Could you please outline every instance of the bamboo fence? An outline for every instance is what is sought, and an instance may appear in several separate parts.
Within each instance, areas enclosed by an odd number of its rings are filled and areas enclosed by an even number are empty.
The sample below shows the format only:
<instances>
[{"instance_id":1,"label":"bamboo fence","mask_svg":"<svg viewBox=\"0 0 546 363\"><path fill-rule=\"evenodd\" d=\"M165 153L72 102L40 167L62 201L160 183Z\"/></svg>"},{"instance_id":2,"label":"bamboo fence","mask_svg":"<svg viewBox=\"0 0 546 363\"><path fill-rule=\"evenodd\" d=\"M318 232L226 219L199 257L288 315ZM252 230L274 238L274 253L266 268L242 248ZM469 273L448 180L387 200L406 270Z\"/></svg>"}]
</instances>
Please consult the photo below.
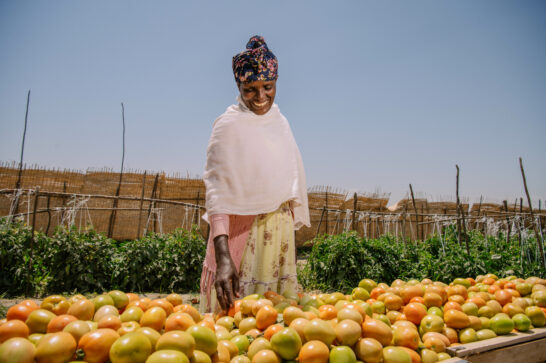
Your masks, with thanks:
<instances>
[{"instance_id":1,"label":"bamboo fence","mask_svg":"<svg viewBox=\"0 0 546 363\"><path fill-rule=\"evenodd\" d=\"M205 189L203 180L184 178L179 175L138 171L124 172L120 182L120 174L111 170L89 170L85 172L70 170L55 170L25 165L20 178L18 165L3 163L0 167L0 216L22 218L36 229L51 235L58 225L72 225L83 230L91 225L98 231L118 240L129 240L138 238L148 232L168 233L178 228L190 228L192 224L198 225L204 237L208 232L208 225L203 221ZM301 246L319 234L334 234L354 229L359 235L374 238L387 234L399 237L405 241L421 240L435 233L442 233L447 226L462 223L465 230L478 229L485 234L495 235L502 231L521 236L523 230L536 227L543 240L546 217L541 204L532 217L529 208L524 207L522 197L503 204L483 202L471 204L465 201L458 204L452 201L430 201L421 196L404 198L389 209L387 205L391 196L387 193L352 193L327 186L319 186L308 189L309 208L311 227L305 227L296 232L296 244Z\"/></svg>"}]
</instances>

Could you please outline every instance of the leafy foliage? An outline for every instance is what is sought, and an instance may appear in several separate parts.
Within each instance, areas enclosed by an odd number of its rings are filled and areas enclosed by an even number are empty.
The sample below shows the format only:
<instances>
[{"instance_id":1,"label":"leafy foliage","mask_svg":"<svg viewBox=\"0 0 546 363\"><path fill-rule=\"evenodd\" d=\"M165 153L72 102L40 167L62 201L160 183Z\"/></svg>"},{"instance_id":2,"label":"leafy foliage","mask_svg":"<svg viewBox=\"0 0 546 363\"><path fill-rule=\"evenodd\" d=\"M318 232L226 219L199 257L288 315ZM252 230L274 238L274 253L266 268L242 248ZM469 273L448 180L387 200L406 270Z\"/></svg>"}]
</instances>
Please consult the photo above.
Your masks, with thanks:
<instances>
[{"instance_id":1,"label":"leafy foliage","mask_svg":"<svg viewBox=\"0 0 546 363\"><path fill-rule=\"evenodd\" d=\"M360 238L353 232L332 236L326 235L318 237L311 242L313 246L306 265L299 271L298 278L305 289L338 290L348 293L362 278L370 278L377 281L390 282L398 278L403 280L428 278L448 283L457 277L477 276L481 274L492 273L502 276L513 275L546 277L546 271L542 269L534 238L530 235L521 246L518 239L514 238L507 244L504 236L493 237L489 236L485 237L478 231L470 231L469 236L469 244L470 254L467 253L465 244L459 245L456 235L453 230L447 230L444 236L434 236L422 242L418 241L405 244L388 235L375 239Z\"/></svg>"},{"instance_id":2,"label":"leafy foliage","mask_svg":"<svg viewBox=\"0 0 546 363\"><path fill-rule=\"evenodd\" d=\"M32 295L38 296L55 293L77 292L82 293L112 290L169 292L174 291L196 291L199 285L201 269L205 253L205 243L196 226L190 231L178 230L169 235L151 234L134 241L118 242L92 230L79 232L75 229L58 228L52 237L36 232L31 239L31 229L20 222L12 221L9 225L5 219L0 219L0 293L7 296Z\"/></svg>"}]
</instances>

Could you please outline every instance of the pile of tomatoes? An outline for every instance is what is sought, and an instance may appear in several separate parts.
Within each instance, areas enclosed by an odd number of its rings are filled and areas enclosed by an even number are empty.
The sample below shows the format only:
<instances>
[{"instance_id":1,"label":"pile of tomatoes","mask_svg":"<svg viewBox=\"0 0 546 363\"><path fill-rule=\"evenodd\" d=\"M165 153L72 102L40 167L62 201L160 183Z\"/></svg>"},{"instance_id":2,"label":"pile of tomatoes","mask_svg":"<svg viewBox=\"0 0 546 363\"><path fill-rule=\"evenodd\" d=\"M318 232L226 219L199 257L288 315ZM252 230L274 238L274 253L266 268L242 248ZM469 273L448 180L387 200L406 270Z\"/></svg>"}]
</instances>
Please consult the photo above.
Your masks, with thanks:
<instances>
[{"instance_id":1,"label":"pile of tomatoes","mask_svg":"<svg viewBox=\"0 0 546 363\"><path fill-rule=\"evenodd\" d=\"M181 295L173 293L163 298L153 299L119 291L113 291L91 298L76 294L68 298L60 295L48 296L39 305L32 300L25 300L9 308L6 318L0 321L0 362L37 363L69 362L186 363L275 363L297 361L301 363L330 362L336 363L369 362L399 363L434 362L451 358L445 351L447 347L544 326L546 321L546 280L535 277L524 279L514 277L500 278L490 274L474 278L457 278L449 285L429 280L394 281L389 285L364 278L349 296L341 293L301 294L286 292L282 295L269 291L262 295L251 295L239 300L226 312L219 315L201 314L190 304L184 304Z\"/></svg>"}]
</instances>

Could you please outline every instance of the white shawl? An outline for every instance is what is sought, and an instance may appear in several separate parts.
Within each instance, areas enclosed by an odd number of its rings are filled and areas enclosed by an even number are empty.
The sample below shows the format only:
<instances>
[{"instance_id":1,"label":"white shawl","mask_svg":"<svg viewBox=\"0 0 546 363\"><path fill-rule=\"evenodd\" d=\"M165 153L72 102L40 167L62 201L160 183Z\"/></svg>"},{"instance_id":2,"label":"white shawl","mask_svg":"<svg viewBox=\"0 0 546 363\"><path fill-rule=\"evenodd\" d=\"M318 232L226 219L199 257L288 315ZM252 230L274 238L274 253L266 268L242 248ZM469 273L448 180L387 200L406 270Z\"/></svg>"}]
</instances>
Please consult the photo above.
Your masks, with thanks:
<instances>
[{"instance_id":1,"label":"white shawl","mask_svg":"<svg viewBox=\"0 0 546 363\"><path fill-rule=\"evenodd\" d=\"M276 210L283 202L290 201L294 216L294 226L296 230L304 225L310 226L305 174L300 153L288 123L275 103L265 115L257 115L250 111L238 97L239 104L229 106L225 112L215 120L207 151L207 159L204 175L204 181L206 189L206 206L207 212L203 217L208 223L208 215L220 214L253 215L268 213Z\"/></svg>"}]
</instances>

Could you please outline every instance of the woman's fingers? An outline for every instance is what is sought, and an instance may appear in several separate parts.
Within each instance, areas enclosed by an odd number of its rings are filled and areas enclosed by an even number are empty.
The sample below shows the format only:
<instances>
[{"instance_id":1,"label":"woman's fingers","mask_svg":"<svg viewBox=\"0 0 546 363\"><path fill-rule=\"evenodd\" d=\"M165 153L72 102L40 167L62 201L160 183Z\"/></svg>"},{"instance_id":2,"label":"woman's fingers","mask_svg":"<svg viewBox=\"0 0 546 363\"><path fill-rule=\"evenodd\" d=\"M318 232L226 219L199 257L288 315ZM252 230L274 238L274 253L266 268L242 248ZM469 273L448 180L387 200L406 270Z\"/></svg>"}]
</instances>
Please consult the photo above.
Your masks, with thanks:
<instances>
[{"instance_id":1,"label":"woman's fingers","mask_svg":"<svg viewBox=\"0 0 546 363\"><path fill-rule=\"evenodd\" d=\"M234 296L238 298L239 296L240 298L239 289L239 276L236 274L234 274L233 278L232 276L232 281Z\"/></svg>"},{"instance_id":2,"label":"woman's fingers","mask_svg":"<svg viewBox=\"0 0 546 363\"><path fill-rule=\"evenodd\" d=\"M221 282L219 281L218 280L215 284L216 293L218 301L222 310L225 311L226 309L226 301L224 296L224 292L225 293Z\"/></svg>"}]
</instances>

